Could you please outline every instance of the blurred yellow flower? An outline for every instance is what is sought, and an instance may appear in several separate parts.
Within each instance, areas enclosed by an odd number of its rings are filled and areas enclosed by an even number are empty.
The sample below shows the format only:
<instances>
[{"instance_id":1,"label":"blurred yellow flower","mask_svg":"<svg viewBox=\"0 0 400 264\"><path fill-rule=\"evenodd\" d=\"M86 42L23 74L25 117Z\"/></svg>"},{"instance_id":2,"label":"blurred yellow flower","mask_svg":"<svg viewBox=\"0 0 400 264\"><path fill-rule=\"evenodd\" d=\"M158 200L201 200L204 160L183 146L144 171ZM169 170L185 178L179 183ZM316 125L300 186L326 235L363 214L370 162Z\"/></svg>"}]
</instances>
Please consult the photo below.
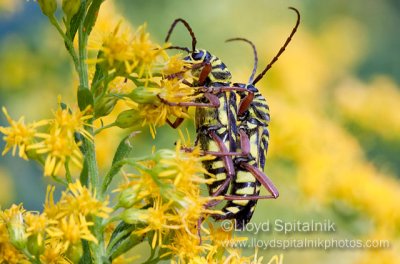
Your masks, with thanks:
<instances>
[{"instance_id":1,"label":"blurred yellow flower","mask_svg":"<svg viewBox=\"0 0 400 264\"><path fill-rule=\"evenodd\" d=\"M18 11L22 8L22 2L11 0L1 0L0 3L0 14L5 15L11 15Z\"/></svg>"},{"instance_id":2,"label":"blurred yellow flower","mask_svg":"<svg viewBox=\"0 0 400 264\"><path fill-rule=\"evenodd\" d=\"M335 96L335 100L338 105L337 111L347 120L354 123L371 132L376 133L380 136L389 140L395 140L400 138L400 119L399 110L400 94L398 85L395 84L394 81L384 76L377 76L370 83L365 84L358 80L349 78L343 81L336 90Z\"/></svg>"}]
</instances>

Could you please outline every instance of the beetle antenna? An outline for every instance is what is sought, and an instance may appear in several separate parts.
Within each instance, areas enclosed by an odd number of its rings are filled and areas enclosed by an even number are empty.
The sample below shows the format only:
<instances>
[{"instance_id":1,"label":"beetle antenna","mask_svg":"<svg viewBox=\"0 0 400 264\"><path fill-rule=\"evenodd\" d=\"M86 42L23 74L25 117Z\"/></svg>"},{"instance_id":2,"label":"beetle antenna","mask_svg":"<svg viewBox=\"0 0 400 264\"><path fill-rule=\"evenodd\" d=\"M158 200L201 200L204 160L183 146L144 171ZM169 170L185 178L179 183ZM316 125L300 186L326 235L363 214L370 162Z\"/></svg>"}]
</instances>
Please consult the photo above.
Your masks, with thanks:
<instances>
[{"instance_id":1,"label":"beetle antenna","mask_svg":"<svg viewBox=\"0 0 400 264\"><path fill-rule=\"evenodd\" d=\"M252 83L255 75L256 73L258 62L258 57L256 48L254 44L249 40L245 38L230 38L232 39L228 39L224 42L239 41L243 41L249 43L252 47L254 55L254 64L252 73L249 79L248 83Z\"/></svg>"},{"instance_id":2,"label":"beetle antenna","mask_svg":"<svg viewBox=\"0 0 400 264\"><path fill-rule=\"evenodd\" d=\"M176 49L186 51L187 53L191 53L190 52L189 48L185 47L175 46L171 46L165 49Z\"/></svg>"},{"instance_id":3,"label":"beetle antenna","mask_svg":"<svg viewBox=\"0 0 400 264\"><path fill-rule=\"evenodd\" d=\"M254 85L263 78L263 77L266 73L278 59L282 53L283 53L290 42L292 38L296 32L298 27L300 23L300 19L301 17L299 12L296 8L292 7L289 7L289 9L293 10L297 15L297 20L295 25L291 33L287 39L284 44L280 49L276 55L266 67L256 78L253 82L253 86Z\"/></svg>"},{"instance_id":4,"label":"beetle antenna","mask_svg":"<svg viewBox=\"0 0 400 264\"><path fill-rule=\"evenodd\" d=\"M195 50L196 44L197 44L197 40L194 33L192 29L188 23L188 22L181 18L177 18L179 19L175 19L170 28L165 39L165 42L169 42L168 41L174 29L178 22L180 22L185 26L192 38L192 52L196 51Z\"/></svg>"}]
</instances>

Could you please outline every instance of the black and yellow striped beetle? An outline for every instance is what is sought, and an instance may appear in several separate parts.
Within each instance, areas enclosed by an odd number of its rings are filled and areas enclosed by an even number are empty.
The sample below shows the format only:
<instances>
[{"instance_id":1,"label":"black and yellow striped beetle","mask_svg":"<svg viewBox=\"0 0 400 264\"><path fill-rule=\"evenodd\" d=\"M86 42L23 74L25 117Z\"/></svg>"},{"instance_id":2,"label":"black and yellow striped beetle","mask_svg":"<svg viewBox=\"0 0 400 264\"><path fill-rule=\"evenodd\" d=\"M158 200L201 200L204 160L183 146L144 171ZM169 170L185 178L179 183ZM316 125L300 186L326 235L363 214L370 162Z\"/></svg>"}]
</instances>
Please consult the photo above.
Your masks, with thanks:
<instances>
[{"instance_id":1,"label":"black and yellow striped beetle","mask_svg":"<svg viewBox=\"0 0 400 264\"><path fill-rule=\"evenodd\" d=\"M196 117L197 142L205 153L213 154L219 158L205 164L208 171L216 175L217 179L209 188L210 195L214 196L223 195L228 202L223 208L224 215L212 215L216 219L236 219L236 228L241 228L251 219L257 200L275 198L280 194L270 179L262 172L265 165L265 158L268 147L269 133L268 129L269 117L268 106L265 99L254 85L260 80L283 52L296 31L300 21L300 14L295 8L289 8L294 10L298 16L297 22L289 37L278 53L262 72L253 80L256 71L257 59L256 49L250 41L238 38L229 40L244 40L252 45L255 55L255 64L253 72L248 84L237 83L230 87L231 74L220 60L207 51L195 49L196 39L193 32L187 22L182 19L175 20L168 33L166 40L167 42L176 24L181 21L192 35L192 53L183 59L194 64L193 76L198 76L198 81L187 85L205 87L209 88L202 99L198 102L182 103L170 103L160 98L163 102L173 105L188 106L197 106ZM258 195L262 184L271 194L266 196ZM178 120L170 126L176 127L182 120ZM236 98L237 94L241 99L238 107ZM174 46L173 48L181 49L190 52L188 49ZM211 206L217 204L216 202L208 205ZM234 156L234 163L231 161Z\"/></svg>"},{"instance_id":2,"label":"black and yellow striped beetle","mask_svg":"<svg viewBox=\"0 0 400 264\"><path fill-rule=\"evenodd\" d=\"M249 149L245 151L250 153L246 156L236 156L234 159L236 174L229 194L225 195L225 199L229 201L222 210L225 214L216 216L213 218L222 219L235 219L236 227L240 229L249 222L253 214L257 200L264 199L277 198L279 193L273 183L263 172L265 165L265 160L268 148L269 140L269 130L268 128L270 119L269 108L266 100L255 86L256 83L261 80L266 73L278 59L290 42L298 27L300 22L300 13L296 8L289 7L297 13L297 21L290 35L277 54L260 74L254 79L257 67L258 58L256 48L252 42L243 38L234 38L226 41L244 41L248 43L252 46L254 54L254 65L252 73L247 84L239 83L234 83L232 87L246 88L246 92L239 91L237 92L241 99L237 115L239 135L245 133L249 140ZM264 196L260 196L260 185L263 185L271 195Z\"/></svg>"},{"instance_id":3,"label":"black and yellow striped beetle","mask_svg":"<svg viewBox=\"0 0 400 264\"><path fill-rule=\"evenodd\" d=\"M170 105L183 106L196 106L195 119L197 136L195 145L200 144L201 150L206 154L216 155L216 159L209 161L204 161L205 168L212 174L216 175L216 180L208 186L210 195L215 196L223 195L227 193L230 183L235 176L234 166L232 156L240 154L236 152L237 134L237 106L235 90L246 92L246 88L230 87L231 74L225 64L217 57L211 54L208 50L196 49L196 38L190 26L185 20L178 18L173 22L164 42L168 42L172 32L178 22L181 22L188 30L192 38L192 51L184 47L172 46L171 49L179 49L187 51L190 54L183 59L192 65L191 71L193 76L198 77L193 83L185 82L186 85L199 88L199 91L205 95L194 102L172 103L160 98L162 102ZM180 125L183 119L177 118L174 123L167 121L174 128ZM182 73L177 73L165 78L173 78L178 77ZM242 138L247 137L244 134Z\"/></svg>"}]
</instances>

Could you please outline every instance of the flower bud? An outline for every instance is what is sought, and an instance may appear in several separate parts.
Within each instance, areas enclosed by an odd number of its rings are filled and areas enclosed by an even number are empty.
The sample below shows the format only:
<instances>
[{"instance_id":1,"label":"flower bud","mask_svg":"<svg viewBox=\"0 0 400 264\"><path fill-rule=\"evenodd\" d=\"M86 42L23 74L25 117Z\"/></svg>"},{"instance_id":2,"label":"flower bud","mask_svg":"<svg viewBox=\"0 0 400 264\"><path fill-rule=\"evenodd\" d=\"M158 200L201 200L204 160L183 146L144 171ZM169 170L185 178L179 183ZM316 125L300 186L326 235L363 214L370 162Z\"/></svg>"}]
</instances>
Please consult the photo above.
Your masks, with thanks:
<instances>
[{"instance_id":1,"label":"flower bud","mask_svg":"<svg viewBox=\"0 0 400 264\"><path fill-rule=\"evenodd\" d=\"M45 249L45 244L43 238L40 237L39 234L37 234L29 236L27 245L28 249L29 252L33 255L39 255L43 253Z\"/></svg>"},{"instance_id":2,"label":"flower bud","mask_svg":"<svg viewBox=\"0 0 400 264\"><path fill-rule=\"evenodd\" d=\"M157 97L157 93L154 89L148 88L141 86L140 86L136 88L129 94L126 96L135 102L143 104L150 104L158 101Z\"/></svg>"},{"instance_id":3,"label":"flower bud","mask_svg":"<svg viewBox=\"0 0 400 264\"><path fill-rule=\"evenodd\" d=\"M23 249L26 247L27 241L22 213L18 213L13 216L7 224L7 226L9 233L11 243L18 249Z\"/></svg>"},{"instance_id":4,"label":"flower bud","mask_svg":"<svg viewBox=\"0 0 400 264\"><path fill-rule=\"evenodd\" d=\"M118 99L115 97L110 97L106 96L108 97L104 97L95 104L94 111L94 117L97 118L105 116L107 116L114 108Z\"/></svg>"},{"instance_id":5,"label":"flower bud","mask_svg":"<svg viewBox=\"0 0 400 264\"><path fill-rule=\"evenodd\" d=\"M57 4L56 0L38 0L38 2L43 13L44 14L49 17L53 15L55 12L57 8Z\"/></svg>"},{"instance_id":6,"label":"flower bud","mask_svg":"<svg viewBox=\"0 0 400 264\"><path fill-rule=\"evenodd\" d=\"M138 111L134 109L130 109L122 112L119 114L115 122L115 125L121 128L128 128L138 124L140 119L140 117Z\"/></svg>"},{"instance_id":7,"label":"flower bud","mask_svg":"<svg viewBox=\"0 0 400 264\"><path fill-rule=\"evenodd\" d=\"M69 245L68 249L66 253L67 258L72 262L70 263L79 263L80 260L83 254L83 250L82 245L79 241L79 243Z\"/></svg>"},{"instance_id":8,"label":"flower bud","mask_svg":"<svg viewBox=\"0 0 400 264\"><path fill-rule=\"evenodd\" d=\"M134 224L140 222L147 222L148 220L149 215L147 214L147 210L139 209L135 208L131 208L122 212L120 216L123 221L129 224Z\"/></svg>"},{"instance_id":9,"label":"flower bud","mask_svg":"<svg viewBox=\"0 0 400 264\"><path fill-rule=\"evenodd\" d=\"M154 155L154 159L157 163L161 160L166 159L171 159L175 157L176 155L174 151L167 149L161 149L157 151L152 155Z\"/></svg>"},{"instance_id":10,"label":"flower bud","mask_svg":"<svg viewBox=\"0 0 400 264\"><path fill-rule=\"evenodd\" d=\"M118 198L118 206L126 208L128 208L130 207L138 201L137 199L138 193L139 191L138 186L134 186L130 188L128 188L120 192Z\"/></svg>"},{"instance_id":11,"label":"flower bud","mask_svg":"<svg viewBox=\"0 0 400 264\"><path fill-rule=\"evenodd\" d=\"M63 0L62 3L62 10L66 16L68 24L69 22L72 18L79 10L81 4L81 0Z\"/></svg>"}]
</instances>

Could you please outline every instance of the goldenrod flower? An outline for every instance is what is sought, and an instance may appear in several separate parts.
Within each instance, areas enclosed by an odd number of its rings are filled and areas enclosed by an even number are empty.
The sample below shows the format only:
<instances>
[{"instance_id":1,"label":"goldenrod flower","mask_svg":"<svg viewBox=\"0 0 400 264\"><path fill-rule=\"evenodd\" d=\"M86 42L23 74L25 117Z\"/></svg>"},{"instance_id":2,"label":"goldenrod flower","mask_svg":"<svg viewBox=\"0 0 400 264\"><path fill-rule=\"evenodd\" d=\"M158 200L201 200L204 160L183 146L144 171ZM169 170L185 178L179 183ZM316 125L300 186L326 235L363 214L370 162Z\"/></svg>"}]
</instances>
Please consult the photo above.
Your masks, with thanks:
<instances>
[{"instance_id":1,"label":"goldenrod flower","mask_svg":"<svg viewBox=\"0 0 400 264\"><path fill-rule=\"evenodd\" d=\"M50 222L46 215L47 214L39 214L28 212L29 213L25 214L24 218L26 225L26 233L28 237L32 236L36 236L36 241L38 246L44 246L44 239L45 231Z\"/></svg>"},{"instance_id":2,"label":"goldenrod flower","mask_svg":"<svg viewBox=\"0 0 400 264\"><path fill-rule=\"evenodd\" d=\"M154 180L152 176L148 173L144 171L139 170L140 174L126 174L126 177L131 179L128 183L118 186L120 187L114 191L120 192L119 197L119 205L123 207L128 208L138 203L138 206L142 207L149 204L151 200L156 198L160 195L161 191L160 186Z\"/></svg>"},{"instance_id":3,"label":"goldenrod flower","mask_svg":"<svg viewBox=\"0 0 400 264\"><path fill-rule=\"evenodd\" d=\"M67 249L64 244L60 243L61 242L57 239L50 239L46 241L45 249L43 253L43 254L40 255L40 259L41 263L46 264L70 264L71 262L64 257L65 253Z\"/></svg>"},{"instance_id":4,"label":"goldenrod flower","mask_svg":"<svg viewBox=\"0 0 400 264\"><path fill-rule=\"evenodd\" d=\"M59 127L55 126L50 130L49 134L41 133L37 135L39 137L43 139L41 142L31 145L30 145L28 149L33 149L39 154L47 154L46 161L45 159L44 174L46 176L50 176L58 173L61 167L69 160L78 167L81 168L82 166L82 153L81 153L73 135L67 133Z\"/></svg>"},{"instance_id":5,"label":"goldenrod flower","mask_svg":"<svg viewBox=\"0 0 400 264\"><path fill-rule=\"evenodd\" d=\"M136 32L132 33L128 30L121 31L121 22L119 22L112 32L104 38L100 47L94 47L99 50L101 55L100 57L89 61L91 63L100 63L108 71L116 70L118 72L131 74L132 73L137 74L138 78L152 78L152 68L158 59L159 56L166 57L166 53L159 45L155 44L150 40L149 33L146 32L146 26L144 25L138 28Z\"/></svg>"},{"instance_id":6,"label":"goldenrod flower","mask_svg":"<svg viewBox=\"0 0 400 264\"><path fill-rule=\"evenodd\" d=\"M276 255L272 257L268 263L269 264L282 264L283 262L283 254L279 254L281 255ZM256 259L256 254L255 257Z\"/></svg>"},{"instance_id":7,"label":"goldenrod flower","mask_svg":"<svg viewBox=\"0 0 400 264\"><path fill-rule=\"evenodd\" d=\"M257 256L249 257L243 257L241 253L242 253L240 249L228 249L229 255L224 259L223 263L232 264L241 264L246 263L257 264L261 263L263 258L257 259Z\"/></svg>"},{"instance_id":8,"label":"goldenrod flower","mask_svg":"<svg viewBox=\"0 0 400 264\"><path fill-rule=\"evenodd\" d=\"M15 264L30 264L31 262L19 251L11 244L9 243L3 243L5 244L0 244L0 263Z\"/></svg>"},{"instance_id":9,"label":"goldenrod flower","mask_svg":"<svg viewBox=\"0 0 400 264\"><path fill-rule=\"evenodd\" d=\"M164 66L162 67L161 72L164 76L168 76L170 75L179 73L190 74L191 71L188 70L190 66L189 62L184 61L181 54L176 54L176 55L169 57Z\"/></svg>"},{"instance_id":10,"label":"goldenrod flower","mask_svg":"<svg viewBox=\"0 0 400 264\"><path fill-rule=\"evenodd\" d=\"M37 128L45 125L49 122L45 120L26 125L24 121L24 117L22 117L17 121L13 120L9 115L5 107L2 108L5 117L6 116L7 120L10 125L9 127L0 127L0 132L4 134L3 140L7 143L1 155L5 155L11 148L12 150L12 155L15 156L18 148L18 156L26 160L28 159L26 152L28 146L34 143L34 138L38 136Z\"/></svg>"},{"instance_id":11,"label":"goldenrod flower","mask_svg":"<svg viewBox=\"0 0 400 264\"><path fill-rule=\"evenodd\" d=\"M89 112L92 110L88 106L85 110L81 111L78 109L73 110L68 107L62 108L60 98L59 99L59 105L58 109L54 113L54 117L53 126L60 128L64 133L68 134L68 136L72 137L74 133L79 133L88 139L93 141L93 137L85 128L86 126L90 126L87 121L93 117Z\"/></svg>"},{"instance_id":12,"label":"goldenrod flower","mask_svg":"<svg viewBox=\"0 0 400 264\"><path fill-rule=\"evenodd\" d=\"M138 220L147 224L147 227L135 231L136 234L145 234L151 231L155 232L154 233L151 244L152 248L156 248L156 245L161 246L163 245L162 239L164 234L165 235L168 233L170 229L178 229L181 227L177 223L180 217L179 215L175 215L171 213L170 203L166 204L163 204L161 198L159 198L154 202L153 207L148 209L141 214L138 215L139 219Z\"/></svg>"},{"instance_id":13,"label":"goldenrod flower","mask_svg":"<svg viewBox=\"0 0 400 264\"><path fill-rule=\"evenodd\" d=\"M102 54L101 58L95 60L95 62L105 62L106 64L105 68L110 70L118 67L122 67L125 72L129 73L133 70L131 64L133 59L133 55L130 46L130 39L129 32L120 33L120 22L115 28L113 32L104 38L102 45L99 50Z\"/></svg>"},{"instance_id":14,"label":"goldenrod flower","mask_svg":"<svg viewBox=\"0 0 400 264\"><path fill-rule=\"evenodd\" d=\"M156 132L156 128L165 124L168 117L173 116L180 118L189 118L189 116L186 109L178 106L170 106L161 102L157 104L142 104L138 105L136 110L139 121L141 126L143 127L147 125L153 138L155 138Z\"/></svg>"},{"instance_id":15,"label":"goldenrod flower","mask_svg":"<svg viewBox=\"0 0 400 264\"><path fill-rule=\"evenodd\" d=\"M181 150L181 141L177 141L175 151L171 156L166 158L162 157L159 162L167 168L167 169L160 173L158 177L167 177L173 175L174 179L174 184L179 188L185 189L189 191L195 189L196 195L200 183L209 183L211 182L203 177L203 174L211 175L203 166L202 161L213 159L215 158L212 156L202 156L200 149L197 145L192 151L186 152Z\"/></svg>"},{"instance_id":16,"label":"goldenrod flower","mask_svg":"<svg viewBox=\"0 0 400 264\"><path fill-rule=\"evenodd\" d=\"M172 79L166 79L161 81L160 88L161 86L159 96L163 99L169 102L175 103L186 102L191 102L199 96L195 96L195 91L193 88L186 85L182 84L182 80L180 80L176 78Z\"/></svg>"},{"instance_id":17,"label":"goldenrod flower","mask_svg":"<svg viewBox=\"0 0 400 264\"><path fill-rule=\"evenodd\" d=\"M146 23L145 25L140 26L136 32L133 39L131 44L132 52L134 55L134 61L138 68L138 77L141 78L144 76L146 78L152 78L152 67L155 63L160 55L164 59L168 57L164 50L158 45L153 43L150 39L150 34L146 32Z\"/></svg>"},{"instance_id":18,"label":"goldenrod flower","mask_svg":"<svg viewBox=\"0 0 400 264\"><path fill-rule=\"evenodd\" d=\"M0 220L1 220L6 223L10 221L16 217L21 214L23 214L27 211L22 207L22 204L17 205L13 204L10 208L3 211L0 211Z\"/></svg>"},{"instance_id":19,"label":"goldenrod flower","mask_svg":"<svg viewBox=\"0 0 400 264\"><path fill-rule=\"evenodd\" d=\"M112 210L111 208L107 207L108 202L108 198L104 199L104 201L100 201L94 197L96 196L95 192L83 186L79 180L74 183L70 183L68 186L68 191L63 193L59 202L60 210L67 212L70 214L76 214L80 213L84 216L97 216L103 218L107 218Z\"/></svg>"},{"instance_id":20,"label":"goldenrod flower","mask_svg":"<svg viewBox=\"0 0 400 264\"><path fill-rule=\"evenodd\" d=\"M60 215L63 216L60 213L60 209L59 205L54 202L54 195L55 187L53 186L48 185L47 188L44 206L44 213L51 219L58 219Z\"/></svg>"},{"instance_id":21,"label":"goldenrod flower","mask_svg":"<svg viewBox=\"0 0 400 264\"><path fill-rule=\"evenodd\" d=\"M197 261L204 260L204 258L200 258L204 253L212 248L212 246L208 244L204 243L200 244L198 239L193 239L185 230L179 230L175 232L171 242L167 245L163 246L171 251L166 254L171 254L177 261L172 263L187 263L191 260L197 259ZM203 261L199 263L204 263Z\"/></svg>"},{"instance_id":22,"label":"goldenrod flower","mask_svg":"<svg viewBox=\"0 0 400 264\"><path fill-rule=\"evenodd\" d=\"M90 231L89 228L94 223L86 221L85 217L81 214L76 216L72 215L64 217L59 221L57 225L54 225L46 229L47 234L52 238L60 239L63 244L67 247L81 242L81 239L89 241L96 243L98 242L97 240Z\"/></svg>"},{"instance_id":23,"label":"goldenrod flower","mask_svg":"<svg viewBox=\"0 0 400 264\"><path fill-rule=\"evenodd\" d=\"M135 86L133 82L125 79L126 78L121 77L117 77L111 81L108 86L109 87L108 91L110 92L108 93L114 94L125 95L130 93L131 92L135 89Z\"/></svg>"}]
</instances>

